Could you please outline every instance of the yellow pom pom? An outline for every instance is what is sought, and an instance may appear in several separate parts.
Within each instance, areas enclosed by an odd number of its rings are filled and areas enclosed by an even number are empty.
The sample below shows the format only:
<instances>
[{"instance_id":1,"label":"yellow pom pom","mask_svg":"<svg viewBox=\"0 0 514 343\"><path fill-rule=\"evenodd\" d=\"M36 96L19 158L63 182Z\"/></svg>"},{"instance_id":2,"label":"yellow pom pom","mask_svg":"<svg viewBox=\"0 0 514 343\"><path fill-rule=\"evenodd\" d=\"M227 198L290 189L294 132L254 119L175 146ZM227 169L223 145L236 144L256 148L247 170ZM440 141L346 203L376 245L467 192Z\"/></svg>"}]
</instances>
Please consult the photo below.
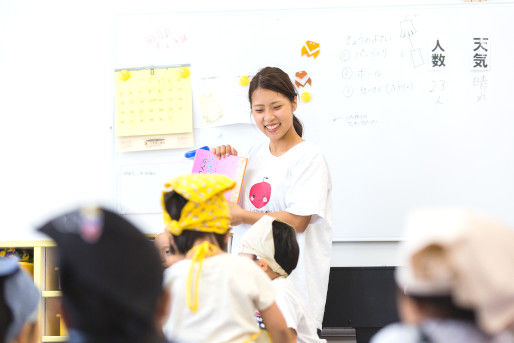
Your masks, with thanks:
<instances>
[{"instance_id":1,"label":"yellow pom pom","mask_svg":"<svg viewBox=\"0 0 514 343\"><path fill-rule=\"evenodd\" d=\"M180 68L180 77L184 79L188 78L190 75L190 69L187 67L184 67Z\"/></svg>"},{"instance_id":2,"label":"yellow pom pom","mask_svg":"<svg viewBox=\"0 0 514 343\"><path fill-rule=\"evenodd\" d=\"M301 100L304 102L309 102L311 99L311 94L309 92L305 92L301 94Z\"/></svg>"},{"instance_id":3,"label":"yellow pom pom","mask_svg":"<svg viewBox=\"0 0 514 343\"><path fill-rule=\"evenodd\" d=\"M242 86L246 86L248 85L250 81L248 76L242 76L239 81L240 85Z\"/></svg>"},{"instance_id":4,"label":"yellow pom pom","mask_svg":"<svg viewBox=\"0 0 514 343\"><path fill-rule=\"evenodd\" d=\"M121 80L126 81L130 79L131 75L130 71L126 70L122 70L120 73Z\"/></svg>"}]
</instances>

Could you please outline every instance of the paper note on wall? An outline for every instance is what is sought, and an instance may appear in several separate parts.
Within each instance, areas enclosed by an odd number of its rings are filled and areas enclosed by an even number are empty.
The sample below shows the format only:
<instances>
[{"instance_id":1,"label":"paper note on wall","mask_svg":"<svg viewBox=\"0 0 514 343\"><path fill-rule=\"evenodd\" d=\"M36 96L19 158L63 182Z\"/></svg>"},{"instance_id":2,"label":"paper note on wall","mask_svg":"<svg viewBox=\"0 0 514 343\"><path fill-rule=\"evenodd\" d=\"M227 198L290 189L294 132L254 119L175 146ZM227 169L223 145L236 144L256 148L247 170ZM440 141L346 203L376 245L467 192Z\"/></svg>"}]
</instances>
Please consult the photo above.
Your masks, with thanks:
<instances>
[{"instance_id":1,"label":"paper note on wall","mask_svg":"<svg viewBox=\"0 0 514 343\"><path fill-rule=\"evenodd\" d=\"M116 137L116 149L118 152L141 151L159 150L168 149L190 148L194 146L194 137L193 133L181 133L177 134L143 136L138 136Z\"/></svg>"},{"instance_id":2,"label":"paper note on wall","mask_svg":"<svg viewBox=\"0 0 514 343\"><path fill-rule=\"evenodd\" d=\"M238 201L244 175L247 163L247 158L231 155L221 159L219 159L213 155L211 151L198 149L195 156L192 172L196 173L219 174L227 176L236 182L236 186L232 190L225 193L226 199L237 203Z\"/></svg>"},{"instance_id":3,"label":"paper note on wall","mask_svg":"<svg viewBox=\"0 0 514 343\"><path fill-rule=\"evenodd\" d=\"M195 99L198 110L195 114L195 127L199 128L214 127L235 124L251 124L251 119L250 106L248 100L248 85L241 84L239 76L234 75L221 77L217 76L195 79Z\"/></svg>"},{"instance_id":4,"label":"paper note on wall","mask_svg":"<svg viewBox=\"0 0 514 343\"><path fill-rule=\"evenodd\" d=\"M162 213L160 201L161 192L164 188L164 184L169 181L173 177L190 173L191 169L192 161L183 158L178 160L167 163L145 164L133 164L120 166L118 174L117 205L119 213L126 214L141 214Z\"/></svg>"},{"instance_id":5,"label":"paper note on wall","mask_svg":"<svg viewBox=\"0 0 514 343\"><path fill-rule=\"evenodd\" d=\"M133 70L120 70L115 72L116 98L116 136L120 137L131 136L172 134L192 132L193 127L192 120L192 93L190 77L185 71L190 71L187 67L158 67Z\"/></svg>"}]
</instances>

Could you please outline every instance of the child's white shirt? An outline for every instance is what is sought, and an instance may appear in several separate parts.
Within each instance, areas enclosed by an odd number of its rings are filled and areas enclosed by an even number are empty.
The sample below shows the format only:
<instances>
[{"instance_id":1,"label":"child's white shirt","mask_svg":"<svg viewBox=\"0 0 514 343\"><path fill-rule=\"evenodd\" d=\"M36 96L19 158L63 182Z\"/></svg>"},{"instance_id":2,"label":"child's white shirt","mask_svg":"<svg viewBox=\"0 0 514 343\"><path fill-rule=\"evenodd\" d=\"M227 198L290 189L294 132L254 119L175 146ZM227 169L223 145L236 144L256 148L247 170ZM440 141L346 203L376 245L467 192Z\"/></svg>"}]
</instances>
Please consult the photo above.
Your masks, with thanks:
<instances>
[{"instance_id":1,"label":"child's white shirt","mask_svg":"<svg viewBox=\"0 0 514 343\"><path fill-rule=\"evenodd\" d=\"M317 328L314 320L306 309L301 297L290 283L287 278L279 277L271 281L276 291L276 303L285 319L287 326L295 330L297 335L297 342L302 343L320 343L327 341L319 338L317 334Z\"/></svg>"},{"instance_id":2,"label":"child's white shirt","mask_svg":"<svg viewBox=\"0 0 514 343\"><path fill-rule=\"evenodd\" d=\"M306 307L313 315L317 328L321 329L328 286L332 240L332 188L330 175L326 161L323 155L315 145L305 140L298 144L279 157L273 156L269 150L269 140L251 149L248 154L248 162L239 202L243 209L255 212L266 213L284 211L297 215L312 215L312 219L304 233L298 233L297 238L300 249L300 255L297 267L289 277L291 282L305 300ZM246 225L239 225L233 229L232 253L238 254L241 239L250 226Z\"/></svg>"},{"instance_id":3,"label":"child's white shirt","mask_svg":"<svg viewBox=\"0 0 514 343\"><path fill-rule=\"evenodd\" d=\"M170 289L172 297L171 311L169 318L164 326L164 332L167 338L183 342L243 342L254 334L260 331L255 316L255 309L263 311L273 304L275 300L275 293L272 285L267 275L250 259L227 254L221 254L204 259L199 281L198 296L198 310L194 314L187 305L186 290L191 260L182 260L166 270L165 277L165 283ZM260 338L264 338L267 334L263 333Z\"/></svg>"}]
</instances>

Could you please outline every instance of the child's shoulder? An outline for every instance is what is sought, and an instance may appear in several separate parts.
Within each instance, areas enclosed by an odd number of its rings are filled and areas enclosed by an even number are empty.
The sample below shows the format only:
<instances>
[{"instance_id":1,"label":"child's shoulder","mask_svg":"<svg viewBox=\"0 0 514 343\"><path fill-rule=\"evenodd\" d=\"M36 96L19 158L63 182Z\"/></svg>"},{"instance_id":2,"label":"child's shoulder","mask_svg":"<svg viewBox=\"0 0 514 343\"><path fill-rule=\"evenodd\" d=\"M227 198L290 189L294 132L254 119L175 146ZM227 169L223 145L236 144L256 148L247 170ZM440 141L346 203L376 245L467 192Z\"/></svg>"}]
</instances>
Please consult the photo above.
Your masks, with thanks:
<instances>
[{"instance_id":1,"label":"child's shoulder","mask_svg":"<svg viewBox=\"0 0 514 343\"><path fill-rule=\"evenodd\" d=\"M247 275L262 272L255 264L254 262L247 258L227 253L223 253L212 257L206 258L203 263L202 273L207 274L214 274L218 275L221 274L241 276L242 275ZM179 278L188 274L191 266L191 259L186 259L176 263L171 267L166 270L165 280L169 281L175 278Z\"/></svg>"},{"instance_id":2,"label":"child's shoulder","mask_svg":"<svg viewBox=\"0 0 514 343\"><path fill-rule=\"evenodd\" d=\"M253 275L261 276L262 274L267 278L263 271L249 258L236 255L228 253L217 256L211 260L211 264L217 264L218 268L222 269L227 273L238 278L244 277L245 278L251 277Z\"/></svg>"},{"instance_id":3,"label":"child's shoulder","mask_svg":"<svg viewBox=\"0 0 514 343\"><path fill-rule=\"evenodd\" d=\"M250 258L240 256L233 254L228 253L224 253L213 257L219 261L219 263L223 263L231 266L235 268L241 268L245 269L250 267L252 269L254 267L258 269L254 262L249 259Z\"/></svg>"}]
</instances>

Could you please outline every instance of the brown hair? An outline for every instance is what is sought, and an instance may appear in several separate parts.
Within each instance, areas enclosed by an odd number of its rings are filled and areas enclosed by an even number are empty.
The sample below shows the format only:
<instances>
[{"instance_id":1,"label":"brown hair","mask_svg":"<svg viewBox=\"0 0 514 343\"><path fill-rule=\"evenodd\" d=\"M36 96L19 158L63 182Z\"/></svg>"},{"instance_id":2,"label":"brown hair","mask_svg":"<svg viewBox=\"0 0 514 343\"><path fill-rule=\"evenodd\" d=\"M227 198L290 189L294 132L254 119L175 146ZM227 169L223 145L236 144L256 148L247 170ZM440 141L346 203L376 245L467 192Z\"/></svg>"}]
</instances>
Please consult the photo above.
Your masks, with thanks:
<instances>
[{"instance_id":1,"label":"brown hair","mask_svg":"<svg viewBox=\"0 0 514 343\"><path fill-rule=\"evenodd\" d=\"M296 90L287 73L279 68L273 67L265 67L258 72L252 79L249 86L249 91L248 95L250 104L252 104L252 96L255 90L259 89L259 88L271 90L279 93L283 95L292 103L298 95ZM293 125L296 132L302 138L303 129L303 125L293 113Z\"/></svg>"}]
</instances>

